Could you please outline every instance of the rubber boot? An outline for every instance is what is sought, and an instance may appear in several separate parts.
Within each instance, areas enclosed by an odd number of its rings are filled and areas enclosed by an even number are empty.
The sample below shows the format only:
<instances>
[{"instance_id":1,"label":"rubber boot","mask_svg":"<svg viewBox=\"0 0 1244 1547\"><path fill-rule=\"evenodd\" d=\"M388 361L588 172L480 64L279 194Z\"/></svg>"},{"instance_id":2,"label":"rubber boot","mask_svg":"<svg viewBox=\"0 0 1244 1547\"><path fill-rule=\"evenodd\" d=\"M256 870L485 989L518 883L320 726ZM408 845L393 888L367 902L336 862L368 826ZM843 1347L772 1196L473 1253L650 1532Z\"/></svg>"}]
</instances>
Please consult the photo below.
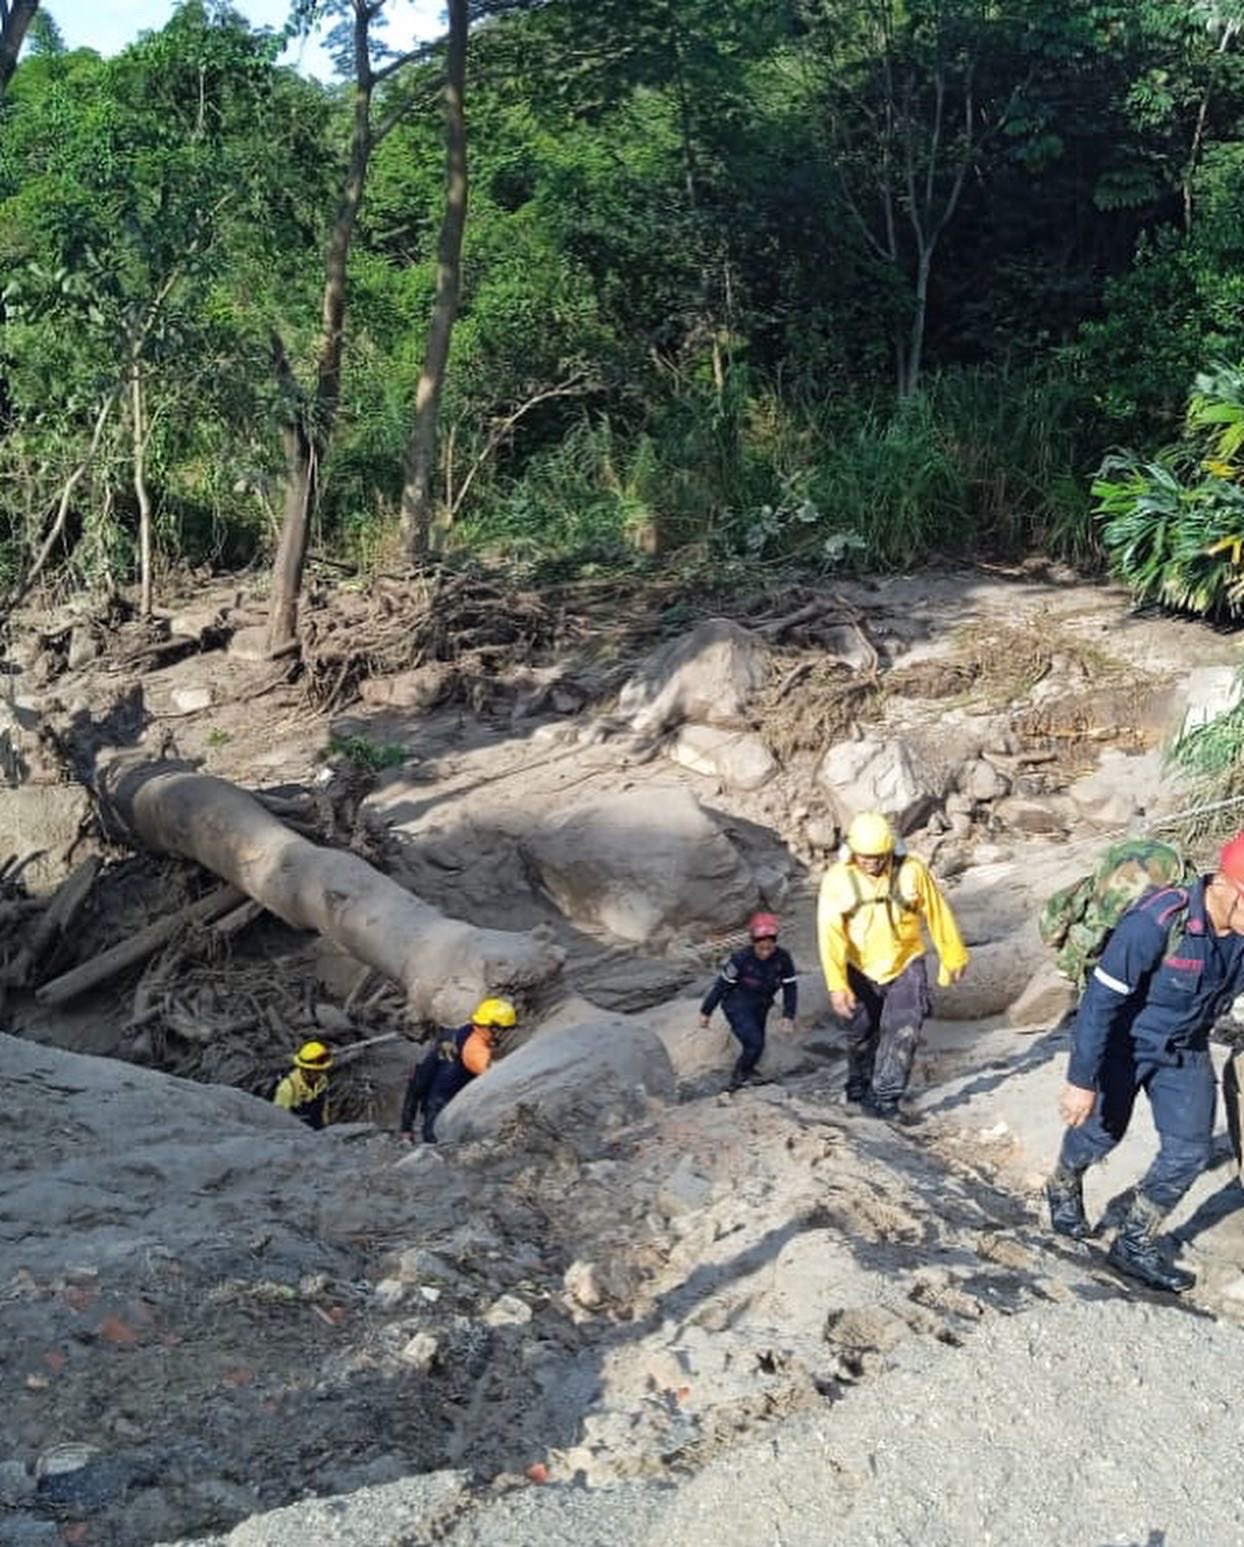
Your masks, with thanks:
<instances>
[{"instance_id":1,"label":"rubber boot","mask_svg":"<svg viewBox=\"0 0 1244 1547\"><path fill-rule=\"evenodd\" d=\"M1108 1255L1109 1262L1120 1271L1154 1288L1176 1294L1186 1292L1196 1283L1195 1275L1168 1262L1158 1247L1156 1236L1166 1212L1144 1195L1138 1193L1114 1240Z\"/></svg>"},{"instance_id":2,"label":"rubber boot","mask_svg":"<svg viewBox=\"0 0 1244 1547\"><path fill-rule=\"evenodd\" d=\"M741 1057L735 1064L726 1088L728 1093L736 1092L748 1082L751 1072L744 1067L743 1060Z\"/></svg>"},{"instance_id":3,"label":"rubber boot","mask_svg":"<svg viewBox=\"0 0 1244 1547\"><path fill-rule=\"evenodd\" d=\"M847 1082L845 1090L845 1100L847 1104L857 1105L865 1101L869 1092L869 1085L867 1080L861 1077L850 1077Z\"/></svg>"},{"instance_id":4,"label":"rubber boot","mask_svg":"<svg viewBox=\"0 0 1244 1547\"><path fill-rule=\"evenodd\" d=\"M871 1091L863 1099L863 1109L868 1115L883 1121L896 1121L899 1117L899 1104L897 1098L881 1098Z\"/></svg>"},{"instance_id":5,"label":"rubber boot","mask_svg":"<svg viewBox=\"0 0 1244 1547\"><path fill-rule=\"evenodd\" d=\"M1092 1233L1085 1211L1083 1197L1083 1173L1063 1166L1057 1166L1046 1183L1046 1196L1049 1207L1051 1227L1056 1234L1080 1240Z\"/></svg>"}]
</instances>

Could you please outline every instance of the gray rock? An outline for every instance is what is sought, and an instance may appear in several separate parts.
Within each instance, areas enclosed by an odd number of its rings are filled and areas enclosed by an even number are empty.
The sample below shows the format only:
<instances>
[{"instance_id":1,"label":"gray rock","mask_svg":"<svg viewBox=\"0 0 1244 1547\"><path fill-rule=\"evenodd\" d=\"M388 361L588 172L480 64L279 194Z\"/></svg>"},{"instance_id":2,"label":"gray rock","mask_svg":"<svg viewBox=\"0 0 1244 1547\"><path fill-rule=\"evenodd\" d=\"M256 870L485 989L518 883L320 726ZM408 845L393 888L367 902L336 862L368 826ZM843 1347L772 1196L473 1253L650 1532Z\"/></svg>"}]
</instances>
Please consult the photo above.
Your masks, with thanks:
<instances>
[{"instance_id":1,"label":"gray rock","mask_svg":"<svg viewBox=\"0 0 1244 1547\"><path fill-rule=\"evenodd\" d=\"M496 1299L484 1313L481 1319L486 1326L493 1328L528 1325L533 1319L533 1309L517 1295L503 1294Z\"/></svg>"},{"instance_id":2,"label":"gray rock","mask_svg":"<svg viewBox=\"0 0 1244 1547\"><path fill-rule=\"evenodd\" d=\"M83 624L73 627L70 636L67 659L70 670L78 670L97 658L99 654L99 644L92 630Z\"/></svg>"},{"instance_id":3,"label":"gray rock","mask_svg":"<svg viewBox=\"0 0 1244 1547\"><path fill-rule=\"evenodd\" d=\"M448 1524L455 1518L466 1497L469 1477L463 1472L440 1471L408 1477L386 1485L364 1488L346 1495L311 1499L245 1520L225 1536L211 1539L223 1547L342 1547L374 1547L401 1542L419 1543L440 1538ZM204 1543L177 1542L156 1547L207 1547Z\"/></svg>"},{"instance_id":4,"label":"gray rock","mask_svg":"<svg viewBox=\"0 0 1244 1547\"><path fill-rule=\"evenodd\" d=\"M1062 833L1066 826L1064 819L1050 803L1037 799L1016 795L998 802L994 809L998 820L1012 830L1031 835L1042 835Z\"/></svg>"},{"instance_id":5,"label":"gray rock","mask_svg":"<svg viewBox=\"0 0 1244 1547\"><path fill-rule=\"evenodd\" d=\"M429 1371L437 1358L439 1351L439 1340L432 1334L426 1331L420 1331L407 1341L399 1353L399 1357L402 1361L422 1373Z\"/></svg>"},{"instance_id":6,"label":"gray rock","mask_svg":"<svg viewBox=\"0 0 1244 1547\"><path fill-rule=\"evenodd\" d=\"M169 695L174 708L182 713L198 712L211 707L213 700L212 689L208 686L187 686L174 688Z\"/></svg>"},{"instance_id":7,"label":"gray rock","mask_svg":"<svg viewBox=\"0 0 1244 1547\"><path fill-rule=\"evenodd\" d=\"M199 640L206 634L221 627L223 613L221 608L193 608L174 613L169 618L169 630L172 637Z\"/></svg>"},{"instance_id":8,"label":"gray rock","mask_svg":"<svg viewBox=\"0 0 1244 1547\"><path fill-rule=\"evenodd\" d=\"M959 786L963 793L975 802L987 802L999 799L1007 795L1010 789L1010 781L988 759L980 758L966 767L960 775Z\"/></svg>"},{"instance_id":9,"label":"gray rock","mask_svg":"<svg viewBox=\"0 0 1244 1547\"><path fill-rule=\"evenodd\" d=\"M707 777L719 779L729 788L745 791L757 790L772 778L779 765L759 737L751 733L703 724L689 723L682 726L669 747L669 756L679 765Z\"/></svg>"},{"instance_id":10,"label":"gray rock","mask_svg":"<svg viewBox=\"0 0 1244 1547\"><path fill-rule=\"evenodd\" d=\"M442 662L429 662L422 666L392 676L364 679L360 685L360 696L365 704L421 711L431 708L446 696L455 678L454 667Z\"/></svg>"},{"instance_id":11,"label":"gray rock","mask_svg":"<svg viewBox=\"0 0 1244 1547\"><path fill-rule=\"evenodd\" d=\"M684 786L647 786L575 807L533 829L522 841L522 850L544 889L567 918L579 925L601 927L626 940L642 943L675 931L702 930L738 924L757 902L755 879L749 864Z\"/></svg>"},{"instance_id":12,"label":"gray rock","mask_svg":"<svg viewBox=\"0 0 1244 1547\"><path fill-rule=\"evenodd\" d=\"M231 636L227 649L229 656L244 662L255 663L265 662L270 659L270 654L266 627L256 625L239 629Z\"/></svg>"},{"instance_id":13,"label":"gray rock","mask_svg":"<svg viewBox=\"0 0 1244 1547\"><path fill-rule=\"evenodd\" d=\"M656 734L689 720L717 724L728 723L740 716L750 696L766 684L770 667L769 649L759 637L727 619L708 619L698 625L688 635L664 645L647 657L623 686L618 701L619 712L640 734Z\"/></svg>"},{"instance_id":14,"label":"gray rock","mask_svg":"<svg viewBox=\"0 0 1244 1547\"><path fill-rule=\"evenodd\" d=\"M971 947L969 965L962 979L956 984L933 988L934 1015L940 1019L953 1021L976 1020L1005 1012L1024 990L1045 954L1034 925L1004 940ZM930 980L935 983L936 958L930 956Z\"/></svg>"},{"instance_id":15,"label":"gray rock","mask_svg":"<svg viewBox=\"0 0 1244 1547\"><path fill-rule=\"evenodd\" d=\"M943 792L901 739L884 741L867 738L838 744L826 753L817 771L818 782L827 790L844 825L855 815L865 810L877 810L886 814L902 834L917 828L938 802Z\"/></svg>"},{"instance_id":16,"label":"gray rock","mask_svg":"<svg viewBox=\"0 0 1244 1547\"><path fill-rule=\"evenodd\" d=\"M1073 985L1057 970L1051 960L1039 965L1023 989L1007 1008L1006 1017L1010 1025L1054 1027L1076 1004L1076 995Z\"/></svg>"},{"instance_id":17,"label":"gray rock","mask_svg":"<svg viewBox=\"0 0 1244 1547\"><path fill-rule=\"evenodd\" d=\"M438 1139L459 1140L492 1132L521 1105L539 1110L545 1118L563 1118L596 1130L607 1119L620 1119L641 1112L650 1098L672 1099L676 1084L670 1060L660 1040L644 1026L596 1011L580 1002L568 1014L590 1013L592 1018L563 1025L555 1022L542 1027L528 1042L503 1058L456 1097L437 1120Z\"/></svg>"}]
</instances>

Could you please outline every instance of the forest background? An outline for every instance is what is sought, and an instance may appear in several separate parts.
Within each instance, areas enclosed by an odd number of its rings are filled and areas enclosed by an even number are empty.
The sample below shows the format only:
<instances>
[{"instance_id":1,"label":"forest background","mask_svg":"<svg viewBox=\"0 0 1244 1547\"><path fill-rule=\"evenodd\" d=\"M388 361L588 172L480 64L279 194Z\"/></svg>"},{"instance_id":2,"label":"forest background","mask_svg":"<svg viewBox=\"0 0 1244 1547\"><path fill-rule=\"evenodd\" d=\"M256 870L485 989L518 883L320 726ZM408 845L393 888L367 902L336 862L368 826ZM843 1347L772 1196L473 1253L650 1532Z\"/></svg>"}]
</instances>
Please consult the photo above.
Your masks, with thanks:
<instances>
[{"instance_id":1,"label":"forest background","mask_svg":"<svg viewBox=\"0 0 1244 1547\"><path fill-rule=\"evenodd\" d=\"M64 47L52 14L26 0L0 0L0 582L10 607L35 584L141 586L146 608L171 566L272 567L272 646L293 635L306 556L366 571L436 556L506 564L528 581L678 562L722 583L775 563L815 573L1040 552L1085 565L1108 549L1136 591L1208 610L1236 608L1244 527L1244 2L1167 0L449 0L444 37L403 56L385 49L385 0L296 0L286 33L254 28L226 6L185 0L168 24L109 59ZM276 62L289 38L328 25L342 78L324 86Z\"/></svg>"}]
</instances>

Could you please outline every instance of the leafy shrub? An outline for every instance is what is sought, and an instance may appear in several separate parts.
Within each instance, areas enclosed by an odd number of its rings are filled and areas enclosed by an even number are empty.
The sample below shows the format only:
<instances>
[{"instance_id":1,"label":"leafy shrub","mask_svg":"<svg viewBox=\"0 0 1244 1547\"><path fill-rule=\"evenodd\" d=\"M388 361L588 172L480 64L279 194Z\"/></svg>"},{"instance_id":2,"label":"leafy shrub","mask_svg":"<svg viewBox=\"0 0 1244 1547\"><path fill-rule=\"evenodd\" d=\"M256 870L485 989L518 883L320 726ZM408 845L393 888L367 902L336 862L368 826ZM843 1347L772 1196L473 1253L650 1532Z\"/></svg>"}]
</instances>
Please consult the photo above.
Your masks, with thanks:
<instances>
[{"instance_id":1,"label":"leafy shrub","mask_svg":"<svg viewBox=\"0 0 1244 1547\"><path fill-rule=\"evenodd\" d=\"M1131 451L1113 454L1104 461L1092 488L1113 570L1140 602L1155 602L1214 618L1244 617L1244 368L1220 365L1196 378L1182 441L1147 461Z\"/></svg>"}]
</instances>

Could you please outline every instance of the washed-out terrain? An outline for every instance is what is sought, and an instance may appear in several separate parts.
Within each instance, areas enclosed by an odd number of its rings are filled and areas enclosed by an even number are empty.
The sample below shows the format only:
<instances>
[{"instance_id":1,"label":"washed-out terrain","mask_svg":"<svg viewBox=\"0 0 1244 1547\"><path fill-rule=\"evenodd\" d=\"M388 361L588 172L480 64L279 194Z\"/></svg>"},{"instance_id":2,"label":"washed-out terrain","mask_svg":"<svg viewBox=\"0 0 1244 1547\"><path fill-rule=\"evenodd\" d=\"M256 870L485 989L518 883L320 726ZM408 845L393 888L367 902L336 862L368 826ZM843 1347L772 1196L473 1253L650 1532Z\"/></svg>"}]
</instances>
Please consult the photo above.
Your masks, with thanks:
<instances>
[{"instance_id":1,"label":"washed-out terrain","mask_svg":"<svg viewBox=\"0 0 1244 1547\"><path fill-rule=\"evenodd\" d=\"M1057 573L980 571L784 593L750 609L533 598L461 649L348 592L321 600L302 678L252 658L257 600L223 592L147 627L82 611L38 617L8 651L0 841L6 933L0 1379L0 1544L538 1543L1145 1543L1244 1542L1235 1369L1244 1299L1244 1203L1228 1141L1171 1223L1199 1285L1179 1306L1129 1286L1105 1267L1103 1246L1050 1239L1039 1192L1057 1142L1067 992L1035 935L1036 909L1118 833L1161 830L1190 798L1161 757L1178 726L1233 702L1237 642L1187 621L1130 615L1123 595ZM114 758L176 759L255 791L315 843L351 849L453 920L539 938L565 965L519 992L523 1023L502 1061L445 1112L441 1146L407 1148L394 1134L405 1078L430 1028L368 964L254 906L196 925L183 911L216 883L202 868L98 830L87 789ZM842 1106L843 1056L815 958L814 891L846 813L881 804L942 879L974 956L963 983L937 993L906 1125L881 1125ZM762 1084L724 1095L733 1049L720 1020L700 1031L696 1003L753 906L776 908L802 977L794 1037L771 1035ZM349 1050L336 1083L341 1121L317 1136L258 1098L303 1035ZM1146 1163L1153 1136L1144 1116L1091 1185L1090 1207L1107 1217ZM63 999L45 988L165 918L178 925L131 965ZM75 869L86 878L71 927L26 948Z\"/></svg>"}]
</instances>

